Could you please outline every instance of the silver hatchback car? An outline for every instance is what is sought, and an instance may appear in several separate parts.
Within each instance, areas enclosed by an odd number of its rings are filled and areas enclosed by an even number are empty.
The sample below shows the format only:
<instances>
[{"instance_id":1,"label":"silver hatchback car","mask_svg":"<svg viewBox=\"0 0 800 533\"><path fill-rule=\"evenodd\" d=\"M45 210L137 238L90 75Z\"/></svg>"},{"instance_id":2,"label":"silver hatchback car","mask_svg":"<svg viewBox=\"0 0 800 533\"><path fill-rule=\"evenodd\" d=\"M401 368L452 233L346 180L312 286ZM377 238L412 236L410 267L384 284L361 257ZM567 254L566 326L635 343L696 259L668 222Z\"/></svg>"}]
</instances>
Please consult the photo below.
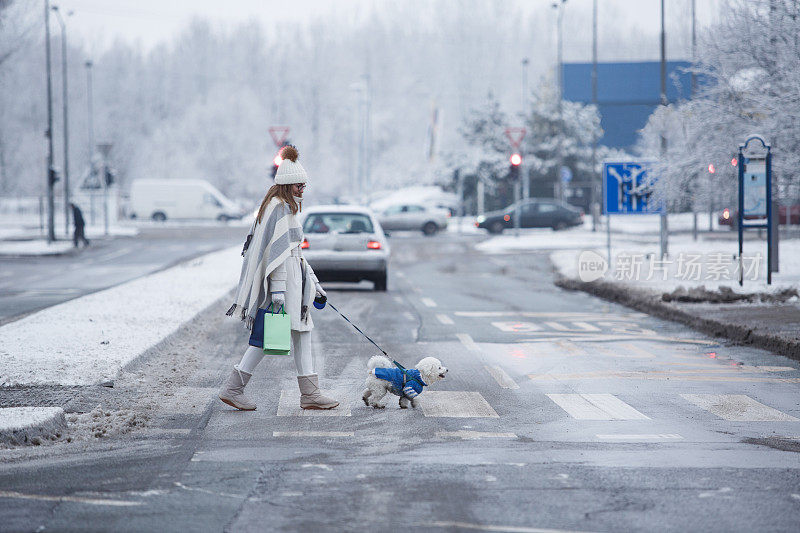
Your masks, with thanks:
<instances>
[{"instance_id":1,"label":"silver hatchback car","mask_svg":"<svg viewBox=\"0 0 800 533\"><path fill-rule=\"evenodd\" d=\"M390 247L381 225L371 210L365 207L350 205L322 205L303 209L301 222L305 236L305 240L302 245L304 255L321 281L337 281L358 282L362 280L372 281L376 291L387 291L387 267L390 254Z\"/></svg>"},{"instance_id":2,"label":"silver hatchback car","mask_svg":"<svg viewBox=\"0 0 800 533\"><path fill-rule=\"evenodd\" d=\"M450 215L449 210L416 204L400 204L387 207L379 216L383 229L391 231L420 231L429 236L447 228Z\"/></svg>"}]
</instances>

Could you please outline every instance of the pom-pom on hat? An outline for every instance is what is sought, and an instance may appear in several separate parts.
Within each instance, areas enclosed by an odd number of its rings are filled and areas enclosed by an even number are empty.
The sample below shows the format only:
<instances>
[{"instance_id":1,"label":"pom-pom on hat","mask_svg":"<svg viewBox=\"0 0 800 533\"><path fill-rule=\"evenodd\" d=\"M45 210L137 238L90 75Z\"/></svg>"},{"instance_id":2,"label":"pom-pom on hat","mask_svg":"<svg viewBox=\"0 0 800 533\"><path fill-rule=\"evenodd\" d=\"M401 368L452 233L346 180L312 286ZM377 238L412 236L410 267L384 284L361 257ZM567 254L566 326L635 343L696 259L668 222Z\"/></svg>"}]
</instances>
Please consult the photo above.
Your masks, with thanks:
<instances>
[{"instance_id":1,"label":"pom-pom on hat","mask_svg":"<svg viewBox=\"0 0 800 533\"><path fill-rule=\"evenodd\" d=\"M306 183L308 178L306 172L300 163L297 162L299 154L296 148L290 144L282 148L280 152L280 156L282 160L276 172L275 179L275 184L297 184Z\"/></svg>"}]
</instances>

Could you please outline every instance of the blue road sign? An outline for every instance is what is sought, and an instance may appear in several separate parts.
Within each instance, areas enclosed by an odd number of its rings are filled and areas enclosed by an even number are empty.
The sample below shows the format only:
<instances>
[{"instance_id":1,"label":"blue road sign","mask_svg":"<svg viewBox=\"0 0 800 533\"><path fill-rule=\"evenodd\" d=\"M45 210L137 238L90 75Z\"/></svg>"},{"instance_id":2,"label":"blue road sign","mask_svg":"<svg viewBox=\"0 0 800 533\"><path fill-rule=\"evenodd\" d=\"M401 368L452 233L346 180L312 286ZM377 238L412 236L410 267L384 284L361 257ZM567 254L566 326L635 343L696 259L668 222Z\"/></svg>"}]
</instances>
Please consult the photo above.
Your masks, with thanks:
<instances>
[{"instance_id":1,"label":"blue road sign","mask_svg":"<svg viewBox=\"0 0 800 533\"><path fill-rule=\"evenodd\" d=\"M652 173L652 162L604 162L603 167L604 207L604 214L655 214L663 212L663 203L655 201L652 197L656 178Z\"/></svg>"}]
</instances>

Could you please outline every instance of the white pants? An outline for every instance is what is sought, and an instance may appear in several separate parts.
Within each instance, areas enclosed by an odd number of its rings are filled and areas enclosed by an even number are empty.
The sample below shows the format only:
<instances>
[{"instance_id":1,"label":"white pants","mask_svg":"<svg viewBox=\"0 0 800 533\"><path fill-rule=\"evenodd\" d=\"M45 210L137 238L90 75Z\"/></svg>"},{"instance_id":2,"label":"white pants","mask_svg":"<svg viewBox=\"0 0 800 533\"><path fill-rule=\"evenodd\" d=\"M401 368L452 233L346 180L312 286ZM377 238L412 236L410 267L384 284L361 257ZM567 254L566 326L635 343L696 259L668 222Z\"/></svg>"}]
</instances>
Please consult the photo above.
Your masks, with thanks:
<instances>
[{"instance_id":1,"label":"white pants","mask_svg":"<svg viewBox=\"0 0 800 533\"><path fill-rule=\"evenodd\" d=\"M291 351L294 357L297 373L300 376L315 374L313 354L309 332L300 332L291 330ZM249 346L245 352L240 362L236 367L238 370L252 374L256 367L264 357L263 351L260 347Z\"/></svg>"}]
</instances>

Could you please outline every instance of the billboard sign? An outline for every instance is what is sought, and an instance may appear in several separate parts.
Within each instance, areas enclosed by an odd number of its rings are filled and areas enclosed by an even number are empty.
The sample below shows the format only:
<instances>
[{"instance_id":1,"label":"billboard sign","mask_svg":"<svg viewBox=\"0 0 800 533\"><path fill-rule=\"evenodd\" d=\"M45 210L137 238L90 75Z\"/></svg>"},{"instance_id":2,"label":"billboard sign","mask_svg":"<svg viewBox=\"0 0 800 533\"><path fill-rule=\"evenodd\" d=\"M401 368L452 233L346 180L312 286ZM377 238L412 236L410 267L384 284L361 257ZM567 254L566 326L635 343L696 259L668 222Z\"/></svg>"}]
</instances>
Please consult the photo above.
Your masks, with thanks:
<instances>
[{"instance_id":1,"label":"billboard sign","mask_svg":"<svg viewBox=\"0 0 800 533\"><path fill-rule=\"evenodd\" d=\"M743 181L743 215L746 217L767 217L767 192L766 159L762 158L756 159L751 159L745 158L745 167Z\"/></svg>"}]
</instances>

